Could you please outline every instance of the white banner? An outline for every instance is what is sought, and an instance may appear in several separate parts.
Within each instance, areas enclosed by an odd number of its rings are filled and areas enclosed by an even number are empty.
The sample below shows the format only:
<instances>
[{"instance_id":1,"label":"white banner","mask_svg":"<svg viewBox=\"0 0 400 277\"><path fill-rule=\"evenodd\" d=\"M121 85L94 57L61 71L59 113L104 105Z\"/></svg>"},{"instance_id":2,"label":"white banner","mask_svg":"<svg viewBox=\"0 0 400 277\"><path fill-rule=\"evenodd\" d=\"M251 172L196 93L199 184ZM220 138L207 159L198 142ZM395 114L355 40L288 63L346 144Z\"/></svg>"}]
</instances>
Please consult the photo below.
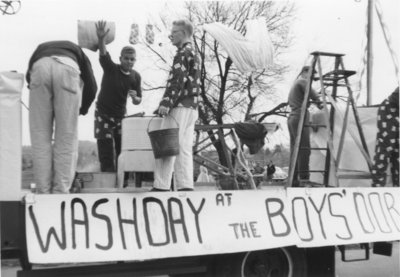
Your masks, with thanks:
<instances>
[{"instance_id":1,"label":"white banner","mask_svg":"<svg viewBox=\"0 0 400 277\"><path fill-rule=\"evenodd\" d=\"M247 251L297 245L301 247L336 245L365 242L400 240L400 190L396 188L333 189L329 188L294 188L292 189L275 189L252 191L217 191L154 193L44 195L34 195L34 203L26 203L26 230L29 260L34 263L96 262L130 260L138 260Z\"/></svg>"}]
</instances>

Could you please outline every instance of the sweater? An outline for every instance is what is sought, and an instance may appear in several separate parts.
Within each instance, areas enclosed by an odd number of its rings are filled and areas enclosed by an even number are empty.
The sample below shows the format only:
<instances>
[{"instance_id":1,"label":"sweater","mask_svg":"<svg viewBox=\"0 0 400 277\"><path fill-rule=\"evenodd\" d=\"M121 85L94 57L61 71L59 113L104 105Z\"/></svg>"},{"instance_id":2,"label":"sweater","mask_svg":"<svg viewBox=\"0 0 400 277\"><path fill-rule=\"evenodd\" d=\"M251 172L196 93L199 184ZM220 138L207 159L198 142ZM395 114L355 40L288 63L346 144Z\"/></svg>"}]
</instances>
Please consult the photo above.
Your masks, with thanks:
<instances>
[{"instance_id":1,"label":"sweater","mask_svg":"<svg viewBox=\"0 0 400 277\"><path fill-rule=\"evenodd\" d=\"M78 65L81 72L80 76L84 84L82 95L82 103L80 109L80 114L84 115L87 114L89 108L95 98L97 90L97 86L95 78L93 72L91 64L88 58L80 47L72 42L68 41L49 41L39 45L34 52L31 57L28 65L28 69L26 74L26 78L29 88L30 80L30 71L34 63L40 59L44 57L59 56L65 56L70 58L74 60Z\"/></svg>"},{"instance_id":2,"label":"sweater","mask_svg":"<svg viewBox=\"0 0 400 277\"><path fill-rule=\"evenodd\" d=\"M100 55L100 63L104 72L102 80L100 92L97 99L97 109L99 113L105 115L117 118L123 118L126 113L126 108L128 92L130 90L135 90L138 97L142 97L141 84L141 76L136 70L131 69L128 76L121 72L120 65L113 62L108 52L106 55Z\"/></svg>"}]
</instances>

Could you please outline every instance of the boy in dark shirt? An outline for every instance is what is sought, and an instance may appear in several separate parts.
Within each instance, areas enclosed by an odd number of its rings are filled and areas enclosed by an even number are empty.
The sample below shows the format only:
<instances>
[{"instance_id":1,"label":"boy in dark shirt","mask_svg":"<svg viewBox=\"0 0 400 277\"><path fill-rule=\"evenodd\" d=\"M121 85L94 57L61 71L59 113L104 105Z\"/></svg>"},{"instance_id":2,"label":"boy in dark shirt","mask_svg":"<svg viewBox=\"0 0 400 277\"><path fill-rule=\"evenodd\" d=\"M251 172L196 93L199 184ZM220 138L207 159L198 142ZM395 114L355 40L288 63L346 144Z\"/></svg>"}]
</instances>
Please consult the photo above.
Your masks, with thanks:
<instances>
[{"instance_id":1,"label":"boy in dark shirt","mask_svg":"<svg viewBox=\"0 0 400 277\"><path fill-rule=\"evenodd\" d=\"M116 172L117 158L121 151L121 122L126 113L126 106L128 94L131 98L134 105L140 104L142 95L141 90L141 77L139 73L132 69L136 59L136 53L134 48L130 46L123 47L121 51L120 64L115 64L106 49L105 42L105 38L110 29L105 29L106 25L106 21L99 21L96 25L97 34L99 42L100 62L104 72L101 85L101 89L97 99L95 115L95 137L97 140L98 152L102 172Z\"/></svg>"}]
</instances>

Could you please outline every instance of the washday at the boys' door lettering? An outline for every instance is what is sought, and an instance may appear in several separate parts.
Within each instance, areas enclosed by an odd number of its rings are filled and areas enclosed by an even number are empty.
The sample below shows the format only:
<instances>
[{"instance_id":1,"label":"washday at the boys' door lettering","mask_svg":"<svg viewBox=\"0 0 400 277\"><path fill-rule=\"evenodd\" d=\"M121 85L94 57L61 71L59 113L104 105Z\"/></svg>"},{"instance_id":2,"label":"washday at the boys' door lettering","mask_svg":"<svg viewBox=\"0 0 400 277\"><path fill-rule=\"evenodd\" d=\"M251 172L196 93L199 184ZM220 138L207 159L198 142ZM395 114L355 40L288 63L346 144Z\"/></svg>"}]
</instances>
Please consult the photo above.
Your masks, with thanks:
<instances>
[{"instance_id":1,"label":"washday at the boys' door lettering","mask_svg":"<svg viewBox=\"0 0 400 277\"><path fill-rule=\"evenodd\" d=\"M31 262L47 263L88 261L134 260L247 251L295 245L307 247L400 239L400 202L398 190L389 188L379 190L373 189L360 191L356 189L301 189L297 188L265 191L193 192L188 193L136 194L88 194L63 196L35 195L35 202L26 205L26 228L28 244L28 252Z\"/></svg>"}]
</instances>

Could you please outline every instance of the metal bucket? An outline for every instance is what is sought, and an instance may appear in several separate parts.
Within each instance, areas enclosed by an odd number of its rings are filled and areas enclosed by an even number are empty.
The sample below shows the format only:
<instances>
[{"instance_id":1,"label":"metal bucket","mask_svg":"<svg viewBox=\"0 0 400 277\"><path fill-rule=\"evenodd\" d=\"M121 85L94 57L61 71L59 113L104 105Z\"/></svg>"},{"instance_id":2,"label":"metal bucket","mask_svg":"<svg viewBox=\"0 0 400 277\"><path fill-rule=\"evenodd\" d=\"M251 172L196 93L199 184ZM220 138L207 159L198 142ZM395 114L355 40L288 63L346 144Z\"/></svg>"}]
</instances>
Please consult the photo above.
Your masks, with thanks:
<instances>
[{"instance_id":1,"label":"metal bucket","mask_svg":"<svg viewBox=\"0 0 400 277\"><path fill-rule=\"evenodd\" d=\"M164 158L162 157L174 156L179 154L179 126L175 118L171 116L177 124L178 128L171 128L149 131L149 127L152 120L150 120L147 130L151 143L155 159Z\"/></svg>"}]
</instances>

